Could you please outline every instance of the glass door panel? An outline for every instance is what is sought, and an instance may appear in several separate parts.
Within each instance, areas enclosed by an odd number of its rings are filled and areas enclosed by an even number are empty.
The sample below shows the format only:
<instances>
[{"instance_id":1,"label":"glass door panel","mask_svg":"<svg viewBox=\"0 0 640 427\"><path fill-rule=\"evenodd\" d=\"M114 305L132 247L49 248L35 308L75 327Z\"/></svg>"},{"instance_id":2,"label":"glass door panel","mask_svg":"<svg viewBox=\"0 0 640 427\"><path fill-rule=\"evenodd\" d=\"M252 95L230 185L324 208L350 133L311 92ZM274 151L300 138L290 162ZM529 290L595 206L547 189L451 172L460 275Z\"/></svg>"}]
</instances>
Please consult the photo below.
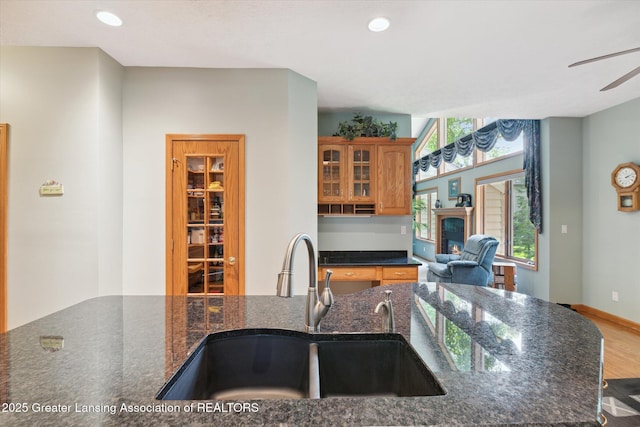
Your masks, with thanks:
<instances>
[{"instance_id":1,"label":"glass door panel","mask_svg":"<svg viewBox=\"0 0 640 427\"><path fill-rule=\"evenodd\" d=\"M324 147L320 154L320 160L322 164L321 168L322 172L320 177L320 192L319 199L329 201L338 201L342 199L343 195L343 165L342 167L343 157L342 155L343 147Z\"/></svg>"},{"instance_id":2,"label":"glass door panel","mask_svg":"<svg viewBox=\"0 0 640 427\"><path fill-rule=\"evenodd\" d=\"M204 263L202 262L188 261L188 293L202 293L204 290Z\"/></svg>"},{"instance_id":3,"label":"glass door panel","mask_svg":"<svg viewBox=\"0 0 640 427\"><path fill-rule=\"evenodd\" d=\"M373 190L372 185L371 169L373 165L371 148L367 147L360 147L356 146L353 147L350 165L351 169L351 181L350 195L351 199L364 201L368 200L372 200L372 194Z\"/></svg>"},{"instance_id":4,"label":"glass door panel","mask_svg":"<svg viewBox=\"0 0 640 427\"><path fill-rule=\"evenodd\" d=\"M224 215L224 155L215 155L211 156L188 156L187 203L187 216L188 278L189 284L188 293L209 294L224 294L224 236L225 232Z\"/></svg>"}]
</instances>

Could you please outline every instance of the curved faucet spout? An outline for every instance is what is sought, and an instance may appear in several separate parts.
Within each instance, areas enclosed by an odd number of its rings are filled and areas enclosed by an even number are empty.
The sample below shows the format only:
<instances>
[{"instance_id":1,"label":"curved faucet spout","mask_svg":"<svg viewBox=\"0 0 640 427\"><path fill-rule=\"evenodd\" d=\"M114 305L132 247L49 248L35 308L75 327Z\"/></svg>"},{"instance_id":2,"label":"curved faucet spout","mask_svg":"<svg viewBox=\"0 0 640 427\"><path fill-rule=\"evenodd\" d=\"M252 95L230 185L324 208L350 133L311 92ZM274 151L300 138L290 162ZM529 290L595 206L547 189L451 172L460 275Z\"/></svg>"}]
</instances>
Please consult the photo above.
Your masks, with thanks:
<instances>
[{"instance_id":1,"label":"curved faucet spout","mask_svg":"<svg viewBox=\"0 0 640 427\"><path fill-rule=\"evenodd\" d=\"M284 259L282 269L278 276L277 295L283 297L293 297L292 280L292 268L295 250L297 246L301 241L305 242L308 250L309 262L309 287L316 287L316 271L317 267L315 251L312 239L306 234L302 233L298 233L290 242L287 248Z\"/></svg>"},{"instance_id":2,"label":"curved faucet spout","mask_svg":"<svg viewBox=\"0 0 640 427\"><path fill-rule=\"evenodd\" d=\"M326 315L333 302L333 295L330 289L329 284L330 271L327 272L327 276L325 280L325 288L321 299L319 296L317 286L317 266L315 249L311 238L307 234L301 233L297 233L290 242L285 253L282 270L278 276L277 291L277 295L281 297L293 297L292 275L293 277L292 269L294 253L296 248L301 241L304 241L308 249L309 265L309 283L307 295L305 323L307 332L318 332L320 320Z\"/></svg>"}]
</instances>

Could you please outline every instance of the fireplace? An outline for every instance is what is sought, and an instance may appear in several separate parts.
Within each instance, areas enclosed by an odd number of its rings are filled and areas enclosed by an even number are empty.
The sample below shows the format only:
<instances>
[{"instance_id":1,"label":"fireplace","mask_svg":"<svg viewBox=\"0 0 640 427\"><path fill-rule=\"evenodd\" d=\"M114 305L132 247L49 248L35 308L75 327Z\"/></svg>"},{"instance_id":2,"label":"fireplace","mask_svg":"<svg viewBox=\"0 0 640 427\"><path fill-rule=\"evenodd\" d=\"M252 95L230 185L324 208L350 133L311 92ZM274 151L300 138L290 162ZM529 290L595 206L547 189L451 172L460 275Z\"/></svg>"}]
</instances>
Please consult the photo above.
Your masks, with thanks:
<instances>
[{"instance_id":1,"label":"fireplace","mask_svg":"<svg viewBox=\"0 0 640 427\"><path fill-rule=\"evenodd\" d=\"M441 244L440 253L451 254L456 254L462 252L465 240L464 231L464 219L456 217L448 217L441 220Z\"/></svg>"},{"instance_id":2,"label":"fireplace","mask_svg":"<svg viewBox=\"0 0 640 427\"><path fill-rule=\"evenodd\" d=\"M472 233L472 223L473 207L460 207L458 208L438 208L434 209L438 230L436 238L436 253L454 254L462 252L465 243L467 239Z\"/></svg>"}]
</instances>

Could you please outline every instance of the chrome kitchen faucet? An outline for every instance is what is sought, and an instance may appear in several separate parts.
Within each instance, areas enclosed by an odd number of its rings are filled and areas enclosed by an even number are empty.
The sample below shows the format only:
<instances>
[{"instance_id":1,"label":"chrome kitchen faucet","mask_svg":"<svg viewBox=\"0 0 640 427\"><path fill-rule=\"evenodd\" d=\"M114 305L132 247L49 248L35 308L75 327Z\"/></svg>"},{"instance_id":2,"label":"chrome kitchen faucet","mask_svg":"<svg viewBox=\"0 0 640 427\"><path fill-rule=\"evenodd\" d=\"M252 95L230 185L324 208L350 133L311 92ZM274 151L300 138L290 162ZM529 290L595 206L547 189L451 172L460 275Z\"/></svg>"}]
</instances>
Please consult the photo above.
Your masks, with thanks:
<instances>
[{"instance_id":1,"label":"chrome kitchen faucet","mask_svg":"<svg viewBox=\"0 0 640 427\"><path fill-rule=\"evenodd\" d=\"M278 276L277 291L277 295L281 297L292 297L293 293L292 286L292 269L294 252L298 244L303 240L307 246L309 261L309 284L307 293L305 325L307 332L319 332L319 323L329 310L333 302L333 296L330 286L330 278L332 271L327 269L325 280L325 285L321 296L319 296L317 286L317 265L314 245L312 240L307 234L299 233L293 237L288 246L285 255L282 270Z\"/></svg>"}]
</instances>

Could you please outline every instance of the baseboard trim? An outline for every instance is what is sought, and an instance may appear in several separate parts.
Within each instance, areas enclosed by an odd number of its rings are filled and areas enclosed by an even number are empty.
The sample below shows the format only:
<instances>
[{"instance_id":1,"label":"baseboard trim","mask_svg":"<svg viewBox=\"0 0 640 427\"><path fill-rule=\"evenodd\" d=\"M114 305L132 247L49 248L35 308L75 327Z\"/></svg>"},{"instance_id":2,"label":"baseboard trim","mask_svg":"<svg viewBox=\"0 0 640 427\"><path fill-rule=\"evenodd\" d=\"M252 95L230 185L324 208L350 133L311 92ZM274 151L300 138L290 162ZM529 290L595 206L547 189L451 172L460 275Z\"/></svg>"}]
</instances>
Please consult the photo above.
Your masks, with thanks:
<instances>
[{"instance_id":1,"label":"baseboard trim","mask_svg":"<svg viewBox=\"0 0 640 427\"><path fill-rule=\"evenodd\" d=\"M605 320L615 323L619 325L630 329L637 333L640 333L640 324L629 320L597 309L592 307L581 304L575 304L570 307L574 309L579 313L584 313L593 315Z\"/></svg>"},{"instance_id":2,"label":"baseboard trim","mask_svg":"<svg viewBox=\"0 0 640 427\"><path fill-rule=\"evenodd\" d=\"M419 255L413 254L413 258L416 258L418 261L423 262L426 264L430 263L431 262L436 262L432 260L429 260Z\"/></svg>"}]
</instances>

